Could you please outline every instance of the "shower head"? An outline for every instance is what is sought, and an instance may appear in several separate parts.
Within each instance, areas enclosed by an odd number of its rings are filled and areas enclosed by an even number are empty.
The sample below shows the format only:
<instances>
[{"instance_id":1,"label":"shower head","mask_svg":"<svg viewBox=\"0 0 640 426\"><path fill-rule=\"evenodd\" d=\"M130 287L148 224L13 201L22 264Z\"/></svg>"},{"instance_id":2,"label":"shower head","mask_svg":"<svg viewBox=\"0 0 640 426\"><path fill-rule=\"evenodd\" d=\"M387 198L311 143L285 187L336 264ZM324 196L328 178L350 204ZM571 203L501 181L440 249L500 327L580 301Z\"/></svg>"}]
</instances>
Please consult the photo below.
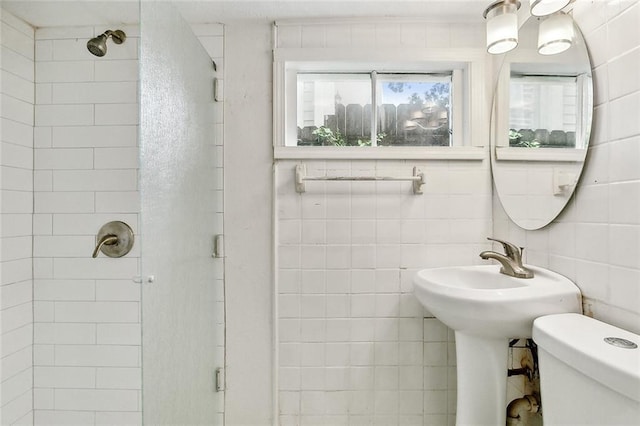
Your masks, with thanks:
<instances>
[{"instance_id":1,"label":"shower head","mask_svg":"<svg viewBox=\"0 0 640 426\"><path fill-rule=\"evenodd\" d=\"M94 38L90 39L87 43L87 47L90 52L94 55L100 57L104 56L107 51L107 40L110 36L115 44L121 44L126 40L126 35L123 31L119 30L112 31L108 30L102 34Z\"/></svg>"}]
</instances>

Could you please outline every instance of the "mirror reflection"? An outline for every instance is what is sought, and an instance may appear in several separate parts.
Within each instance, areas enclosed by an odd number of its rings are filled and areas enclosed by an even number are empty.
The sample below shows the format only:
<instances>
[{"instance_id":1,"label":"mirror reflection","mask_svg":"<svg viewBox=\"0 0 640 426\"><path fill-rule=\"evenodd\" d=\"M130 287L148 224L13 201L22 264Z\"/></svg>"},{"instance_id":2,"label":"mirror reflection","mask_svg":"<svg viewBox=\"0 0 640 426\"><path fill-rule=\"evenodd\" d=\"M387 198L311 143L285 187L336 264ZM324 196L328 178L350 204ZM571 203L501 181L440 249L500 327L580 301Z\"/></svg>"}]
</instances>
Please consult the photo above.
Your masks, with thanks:
<instances>
[{"instance_id":1,"label":"mirror reflection","mask_svg":"<svg viewBox=\"0 0 640 426\"><path fill-rule=\"evenodd\" d=\"M593 105L593 88L590 63L585 43L578 28L572 21L573 31L570 47L562 52L555 54L542 54L539 45L539 31L544 19L529 17L520 30L520 42L517 48L505 55L497 82L492 117L492 170L499 198L506 212L516 224L525 229L538 229L548 224L560 213L572 195L580 176L586 155L590 134Z\"/></svg>"}]
</instances>

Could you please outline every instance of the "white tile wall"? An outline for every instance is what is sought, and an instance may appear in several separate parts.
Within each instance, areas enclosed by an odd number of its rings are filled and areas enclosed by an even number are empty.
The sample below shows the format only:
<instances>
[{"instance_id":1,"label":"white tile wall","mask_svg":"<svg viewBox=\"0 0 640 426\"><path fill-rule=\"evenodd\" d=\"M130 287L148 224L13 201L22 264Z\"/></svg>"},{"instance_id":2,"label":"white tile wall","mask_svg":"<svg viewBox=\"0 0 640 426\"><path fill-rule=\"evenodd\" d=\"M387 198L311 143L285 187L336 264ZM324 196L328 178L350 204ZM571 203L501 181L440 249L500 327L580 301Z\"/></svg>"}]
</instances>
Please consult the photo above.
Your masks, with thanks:
<instances>
[{"instance_id":1,"label":"white tile wall","mask_svg":"<svg viewBox=\"0 0 640 426\"><path fill-rule=\"evenodd\" d=\"M0 331L1 335L0 356L0 379L2 383L0 395L0 423L4 425L17 424L28 424L33 422L33 389L32 344L33 323L32 242L31 238L33 207L32 197L33 179L33 133L34 87L33 69L34 65L34 29L11 14L2 11L0 24L2 56L0 64L0 120L0 222Z\"/></svg>"},{"instance_id":2,"label":"white tile wall","mask_svg":"<svg viewBox=\"0 0 640 426\"><path fill-rule=\"evenodd\" d=\"M455 412L455 351L452 334L437 320L424 311L413 295L411 280L417 270L426 266L479 263L477 253L485 247L484 238L491 230L491 187L486 163L377 161L373 162L346 161L306 162L308 175L408 174L414 164L428 175L424 195L413 195L409 183L365 182L308 182L305 194L296 193L294 187L294 161L279 161L277 167L278 304L280 424L409 424L452 424ZM460 208L472 202L478 209ZM443 183L451 192L441 189Z\"/></svg>"},{"instance_id":3,"label":"white tile wall","mask_svg":"<svg viewBox=\"0 0 640 426\"><path fill-rule=\"evenodd\" d=\"M110 220L123 220L138 231L140 206L137 179L138 157L138 85L137 28L127 28L128 39L123 46L111 46L107 56L98 59L87 52L84 41L105 28L82 27L78 28L41 28L36 33L36 85L34 179L35 209L33 239L35 280L33 288L34 306L34 403L36 424L139 424L141 420L140 391L142 387L140 367L141 347L140 289L131 279L138 271L139 245L126 258L110 259L100 255L96 260L90 257L98 228ZM222 25L200 25L195 28L203 44L219 66L218 76L222 76L222 49L223 29ZM222 158L222 116L216 117L217 149ZM215 278L220 289L218 303L224 302L223 274ZM219 327L225 328L222 315ZM222 170L222 161L216 167Z\"/></svg>"},{"instance_id":4,"label":"white tile wall","mask_svg":"<svg viewBox=\"0 0 640 426\"><path fill-rule=\"evenodd\" d=\"M495 233L527 247L529 262L548 267L566 275L576 283L583 293L585 313L607 322L638 333L640 329L640 131L637 117L640 110L640 4L636 1L617 1L613 2L576 2L574 16L586 38L596 77L596 111L590 149L585 168L575 195L565 211L549 226L541 230L526 232L518 228L506 218L499 203L494 203Z\"/></svg>"},{"instance_id":5,"label":"white tile wall","mask_svg":"<svg viewBox=\"0 0 640 426\"><path fill-rule=\"evenodd\" d=\"M138 271L139 247L122 259L90 258L97 230L109 220L124 220L137 232L138 220L137 197L137 115L125 118L106 114L100 107L120 106L137 111L137 72L137 50L113 45L105 58L96 58L86 51L85 41L104 28L83 27L75 28L37 29L36 34L36 58L35 76L37 104L35 109L34 192L35 210L33 239L34 271L34 404L36 424L69 423L96 424L101 415L125 416L133 424L140 423L140 288L130 280ZM126 44L137 45L137 34L129 34Z\"/></svg>"},{"instance_id":6,"label":"white tile wall","mask_svg":"<svg viewBox=\"0 0 640 426\"><path fill-rule=\"evenodd\" d=\"M278 161L276 172L277 259L278 263L277 296L280 424L285 425L329 424L440 425L454 424L455 418L455 348L452 332L423 309L412 293L412 278L416 271L424 267L480 263L477 253L487 246L485 237L491 234L491 184L487 159L479 162L434 161L307 161L308 175L407 175L416 165L426 174L425 195L413 195L408 182L308 182L305 194L296 194L293 181L295 161ZM405 47L482 48L482 28L474 26L439 25L437 29L408 23L388 22L301 26L279 25L277 47L360 47L401 48Z\"/></svg>"}]
</instances>

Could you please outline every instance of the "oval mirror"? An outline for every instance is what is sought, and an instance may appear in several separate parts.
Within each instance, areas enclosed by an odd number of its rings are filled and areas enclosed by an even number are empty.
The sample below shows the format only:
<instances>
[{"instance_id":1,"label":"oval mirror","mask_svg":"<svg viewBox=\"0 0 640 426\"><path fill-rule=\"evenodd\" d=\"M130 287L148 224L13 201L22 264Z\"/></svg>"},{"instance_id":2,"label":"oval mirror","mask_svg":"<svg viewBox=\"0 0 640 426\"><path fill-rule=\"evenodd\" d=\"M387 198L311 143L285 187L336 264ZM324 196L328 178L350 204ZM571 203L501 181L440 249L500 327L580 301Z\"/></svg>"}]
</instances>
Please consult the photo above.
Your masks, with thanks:
<instances>
[{"instance_id":1,"label":"oval mirror","mask_svg":"<svg viewBox=\"0 0 640 426\"><path fill-rule=\"evenodd\" d=\"M574 32L571 47L561 53L546 55L538 54L538 35L540 24L545 20L535 17L528 18L519 30L519 46L505 55L496 84L491 123L491 163L493 176L498 196L504 209L512 221L524 229L531 230L542 228L552 221L562 210L572 196L583 168L590 136L593 108L593 88L591 66L585 42L577 26L569 15L564 15L567 27Z\"/></svg>"}]
</instances>

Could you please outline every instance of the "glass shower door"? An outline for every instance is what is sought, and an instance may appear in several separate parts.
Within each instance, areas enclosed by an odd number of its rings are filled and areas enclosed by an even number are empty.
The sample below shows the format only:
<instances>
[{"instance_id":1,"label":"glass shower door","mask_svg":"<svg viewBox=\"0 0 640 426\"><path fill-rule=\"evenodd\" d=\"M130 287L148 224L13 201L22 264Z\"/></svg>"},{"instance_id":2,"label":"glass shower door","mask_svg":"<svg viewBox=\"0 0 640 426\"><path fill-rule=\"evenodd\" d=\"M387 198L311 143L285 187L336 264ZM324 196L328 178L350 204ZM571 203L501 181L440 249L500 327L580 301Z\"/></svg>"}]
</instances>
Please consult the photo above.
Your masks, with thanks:
<instances>
[{"instance_id":1,"label":"glass shower door","mask_svg":"<svg viewBox=\"0 0 640 426\"><path fill-rule=\"evenodd\" d=\"M211 59L176 9L170 3L143 1L141 5L140 93L141 102L140 145L142 319L143 420L146 425L179 424L222 424L222 395L216 391L216 370L224 366L223 329L220 325L218 278L222 275L222 260L212 257L215 235L221 233L216 218L219 197L215 158L213 81L214 69Z\"/></svg>"}]
</instances>

